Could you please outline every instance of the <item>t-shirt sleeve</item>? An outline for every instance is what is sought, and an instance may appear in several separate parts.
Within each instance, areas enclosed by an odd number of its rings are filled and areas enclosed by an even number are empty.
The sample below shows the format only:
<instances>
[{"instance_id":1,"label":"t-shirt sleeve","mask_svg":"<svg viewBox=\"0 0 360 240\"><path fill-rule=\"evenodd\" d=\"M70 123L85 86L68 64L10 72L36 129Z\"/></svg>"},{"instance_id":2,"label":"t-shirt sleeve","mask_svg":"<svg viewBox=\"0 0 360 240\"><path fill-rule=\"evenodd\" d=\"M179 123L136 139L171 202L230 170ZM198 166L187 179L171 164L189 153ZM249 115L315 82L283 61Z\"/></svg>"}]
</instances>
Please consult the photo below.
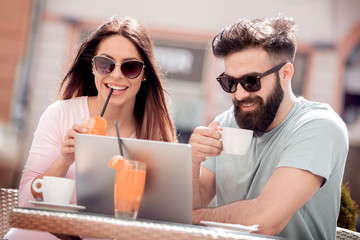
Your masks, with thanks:
<instances>
[{"instance_id":1,"label":"t-shirt sleeve","mask_svg":"<svg viewBox=\"0 0 360 240\"><path fill-rule=\"evenodd\" d=\"M33 199L30 186L33 179L45 171L60 154L61 145L64 137L62 133L63 131L62 115L60 106L56 102L49 106L40 118L36 131L35 131L30 151L24 169L20 183L19 190L19 206L32 206L27 202Z\"/></svg>"},{"instance_id":2,"label":"t-shirt sleeve","mask_svg":"<svg viewBox=\"0 0 360 240\"><path fill-rule=\"evenodd\" d=\"M211 171L211 172L215 174L216 172L216 157L207 157L206 161L203 162L202 165L204 167Z\"/></svg>"},{"instance_id":3,"label":"t-shirt sleeve","mask_svg":"<svg viewBox=\"0 0 360 240\"><path fill-rule=\"evenodd\" d=\"M345 159L347 154L348 146L347 130L345 125L340 118L331 113L327 113L323 112L317 116L315 111L301 117L299 127L289 134L287 144L281 156L279 163L277 167L292 167L308 171L324 178L324 185L330 177L330 175L342 168L344 164L338 159Z\"/></svg>"}]
</instances>

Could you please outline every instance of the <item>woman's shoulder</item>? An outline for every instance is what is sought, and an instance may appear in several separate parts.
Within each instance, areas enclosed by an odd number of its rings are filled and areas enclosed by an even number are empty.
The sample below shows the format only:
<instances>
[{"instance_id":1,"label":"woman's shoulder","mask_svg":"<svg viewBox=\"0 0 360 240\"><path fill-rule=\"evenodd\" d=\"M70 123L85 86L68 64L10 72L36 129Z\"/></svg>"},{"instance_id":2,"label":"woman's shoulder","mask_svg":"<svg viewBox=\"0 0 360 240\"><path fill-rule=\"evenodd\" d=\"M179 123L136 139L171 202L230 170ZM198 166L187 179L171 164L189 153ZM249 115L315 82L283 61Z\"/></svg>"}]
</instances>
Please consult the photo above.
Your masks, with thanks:
<instances>
[{"instance_id":1,"label":"woman's shoulder","mask_svg":"<svg viewBox=\"0 0 360 240\"><path fill-rule=\"evenodd\" d=\"M73 115L84 114L88 111L87 106L87 96L80 96L82 97L71 98L73 99L61 100L57 100L47 107L42 116L42 118L62 118L66 116Z\"/></svg>"},{"instance_id":2,"label":"woman's shoulder","mask_svg":"<svg viewBox=\"0 0 360 240\"><path fill-rule=\"evenodd\" d=\"M72 99L64 100L58 100L51 104L44 112L40 118L38 126L44 127L47 129L51 128L58 124L58 129L69 129L75 123L81 123L82 118L86 117L88 113L87 104L87 97L77 97Z\"/></svg>"},{"instance_id":3,"label":"woman's shoulder","mask_svg":"<svg viewBox=\"0 0 360 240\"><path fill-rule=\"evenodd\" d=\"M53 107L65 107L69 108L78 107L82 105L83 103L87 102L87 100L88 96L80 96L82 97L77 97L69 99L63 100L58 100L53 103Z\"/></svg>"},{"instance_id":4,"label":"woman's shoulder","mask_svg":"<svg viewBox=\"0 0 360 240\"><path fill-rule=\"evenodd\" d=\"M80 96L82 97L78 97L64 100L58 100L51 104L47 109L47 111L56 111L63 110L67 111L76 110L83 107L87 106L87 96Z\"/></svg>"}]
</instances>

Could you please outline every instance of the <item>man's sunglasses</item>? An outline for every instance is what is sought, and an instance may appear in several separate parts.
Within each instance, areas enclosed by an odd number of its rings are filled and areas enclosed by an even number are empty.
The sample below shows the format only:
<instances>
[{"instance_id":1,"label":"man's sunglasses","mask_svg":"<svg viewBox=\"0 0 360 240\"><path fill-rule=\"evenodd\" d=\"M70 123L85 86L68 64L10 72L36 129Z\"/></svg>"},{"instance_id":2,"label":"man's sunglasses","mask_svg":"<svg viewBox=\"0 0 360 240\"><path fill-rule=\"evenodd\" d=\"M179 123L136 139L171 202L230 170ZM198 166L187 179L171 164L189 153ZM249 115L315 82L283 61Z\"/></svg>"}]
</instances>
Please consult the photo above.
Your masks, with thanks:
<instances>
[{"instance_id":1,"label":"man's sunglasses","mask_svg":"<svg viewBox=\"0 0 360 240\"><path fill-rule=\"evenodd\" d=\"M116 64L112 59L102 56L94 56L92 60L93 61L95 70L101 75L107 75L113 72L116 66L120 66L121 72L122 70L123 75L130 79L134 79L139 76L143 68L145 67L143 62L141 61L134 60L126 61L120 64Z\"/></svg>"},{"instance_id":2,"label":"man's sunglasses","mask_svg":"<svg viewBox=\"0 0 360 240\"><path fill-rule=\"evenodd\" d=\"M243 87L243 89L249 92L255 92L260 90L261 88L261 83L260 79L270 74L280 70L287 62L284 62L268 70L261 74L248 74L236 79L226 75L224 71L218 78L217 76L217 80L225 92L229 93L233 93L236 92L238 83Z\"/></svg>"}]
</instances>

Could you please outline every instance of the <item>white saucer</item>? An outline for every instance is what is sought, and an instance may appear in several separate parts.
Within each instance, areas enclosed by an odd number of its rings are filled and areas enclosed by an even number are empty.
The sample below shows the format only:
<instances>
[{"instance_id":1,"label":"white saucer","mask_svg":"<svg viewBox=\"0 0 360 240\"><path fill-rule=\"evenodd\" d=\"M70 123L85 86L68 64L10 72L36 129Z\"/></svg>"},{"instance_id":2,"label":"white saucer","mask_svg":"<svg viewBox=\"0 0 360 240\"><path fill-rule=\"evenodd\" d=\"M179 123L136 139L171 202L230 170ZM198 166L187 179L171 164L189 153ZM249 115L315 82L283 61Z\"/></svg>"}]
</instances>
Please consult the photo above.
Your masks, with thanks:
<instances>
[{"instance_id":1,"label":"white saucer","mask_svg":"<svg viewBox=\"0 0 360 240\"><path fill-rule=\"evenodd\" d=\"M36 201L30 200L29 202L33 204L38 208L50 210L64 211L69 212L74 212L81 209L85 209L85 207L83 206L71 204L63 204L53 203L41 201Z\"/></svg>"},{"instance_id":2,"label":"white saucer","mask_svg":"<svg viewBox=\"0 0 360 240\"><path fill-rule=\"evenodd\" d=\"M257 231L259 226L260 225L243 226L245 225L237 224L232 224L216 222L206 221L200 221L200 223L210 227L222 228L225 229L234 230L244 232L250 233L249 232Z\"/></svg>"}]
</instances>

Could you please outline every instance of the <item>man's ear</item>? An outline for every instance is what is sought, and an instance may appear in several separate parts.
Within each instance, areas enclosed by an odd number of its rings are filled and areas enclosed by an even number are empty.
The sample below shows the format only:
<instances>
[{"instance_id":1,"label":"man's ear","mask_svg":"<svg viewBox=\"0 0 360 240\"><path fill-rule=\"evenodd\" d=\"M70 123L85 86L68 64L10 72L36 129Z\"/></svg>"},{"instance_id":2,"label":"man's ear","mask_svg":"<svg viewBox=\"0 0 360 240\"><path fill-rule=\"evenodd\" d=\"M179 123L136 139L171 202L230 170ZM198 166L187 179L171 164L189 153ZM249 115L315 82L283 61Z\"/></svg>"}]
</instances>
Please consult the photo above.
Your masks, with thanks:
<instances>
[{"instance_id":1,"label":"man's ear","mask_svg":"<svg viewBox=\"0 0 360 240\"><path fill-rule=\"evenodd\" d=\"M294 68L292 63L289 62L285 64L282 68L280 72L280 75L281 79L285 80L286 81L290 81L292 77L294 72Z\"/></svg>"}]
</instances>

